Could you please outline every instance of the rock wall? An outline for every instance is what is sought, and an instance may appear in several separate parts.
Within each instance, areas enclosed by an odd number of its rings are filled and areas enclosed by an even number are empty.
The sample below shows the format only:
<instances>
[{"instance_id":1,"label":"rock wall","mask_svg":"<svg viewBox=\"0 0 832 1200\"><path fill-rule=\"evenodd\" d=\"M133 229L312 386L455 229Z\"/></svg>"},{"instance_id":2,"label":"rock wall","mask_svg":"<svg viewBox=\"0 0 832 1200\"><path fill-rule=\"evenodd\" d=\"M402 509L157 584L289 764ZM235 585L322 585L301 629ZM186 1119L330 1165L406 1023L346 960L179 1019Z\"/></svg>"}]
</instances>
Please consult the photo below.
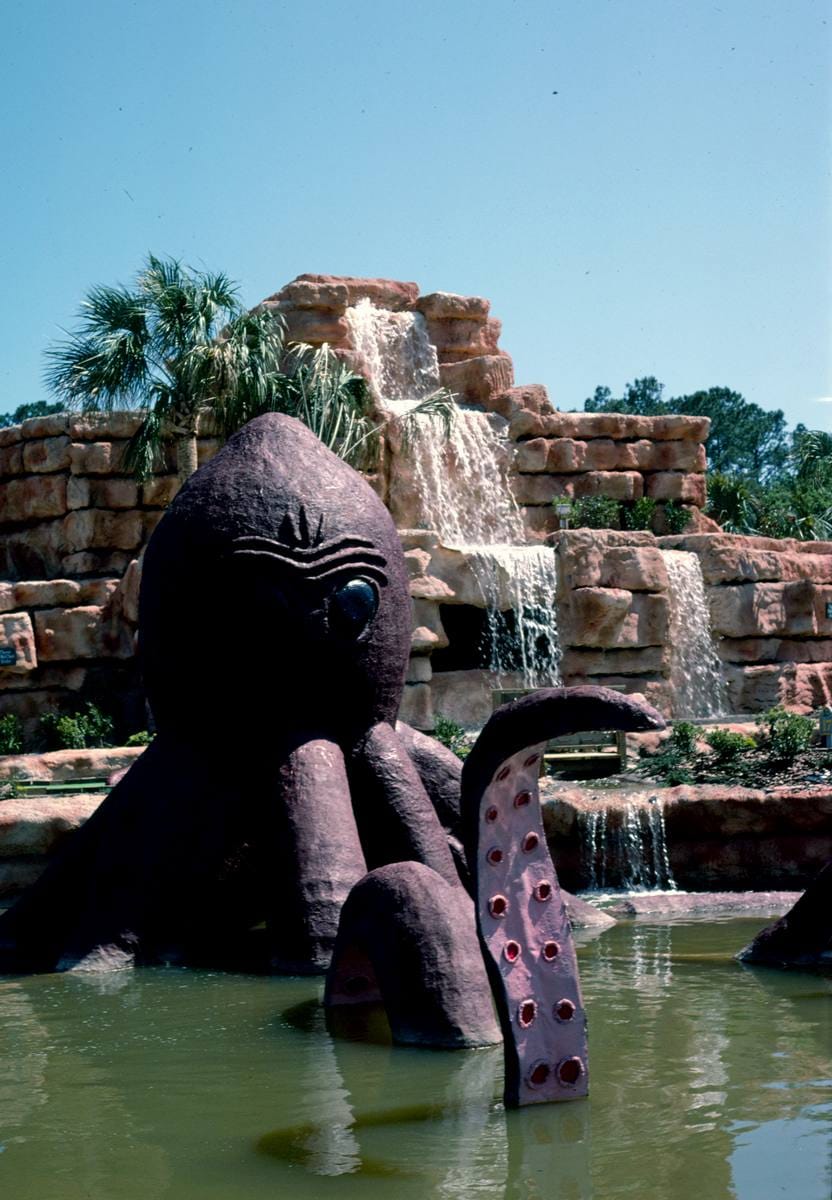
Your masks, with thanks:
<instances>
[{"instance_id":1,"label":"rock wall","mask_svg":"<svg viewBox=\"0 0 832 1200\"><path fill-rule=\"evenodd\" d=\"M601 496L627 502L649 497L657 502L655 530L663 529L663 503L672 500L690 508L690 523L701 528L703 520L699 511L706 503L705 475L706 461L705 443L710 426L709 418L688 416L647 417L609 413L536 413L521 410L512 417L509 434L515 445L515 495L532 530L549 532L558 528L552 501L559 497L579 498Z\"/></svg>"},{"instance_id":2,"label":"rock wall","mask_svg":"<svg viewBox=\"0 0 832 1200\"><path fill-rule=\"evenodd\" d=\"M824 786L781 787L753 789L732 784L652 788L650 794L662 807L669 864L678 888L695 890L805 888L832 855L832 793ZM550 787L543 806L544 824L561 883L571 891L590 887L587 818L603 811L608 865L615 867L616 839L627 820L627 808L636 814L635 828L643 827L638 815L649 803L644 794L607 794L573 785ZM644 847L646 858L651 854L652 838L646 837ZM609 887L620 886L623 880L613 877L608 880Z\"/></svg>"},{"instance_id":3,"label":"rock wall","mask_svg":"<svg viewBox=\"0 0 832 1200\"><path fill-rule=\"evenodd\" d=\"M0 430L0 713L17 712L30 734L41 712L73 707L81 697L114 701L128 724L145 724L133 661L132 637L137 617L138 557L178 486L171 444L159 469L146 483L138 484L123 463L124 450L141 417L133 413L115 413L99 417L57 414ZM214 455L219 443L206 431L197 443L200 463Z\"/></svg>"},{"instance_id":4,"label":"rock wall","mask_svg":"<svg viewBox=\"0 0 832 1200\"><path fill-rule=\"evenodd\" d=\"M264 301L262 307L282 315L289 338L319 345L327 341L355 370L369 372L352 342L346 310L364 298L393 311L419 311L437 351L441 380L462 401L494 414L513 460L513 486L531 532L550 537L560 565L559 604L564 682L593 681L643 693L666 712L670 711L667 578L660 547L690 549L700 556L729 689L731 709L751 712L782 701L808 710L832 696L832 620L825 615L832 598L832 546L699 533L710 524L703 517L706 419L555 412L542 385L515 386L511 358L498 346L501 328L486 299L443 293L420 294L417 283L304 274ZM136 729L146 723L132 655L141 550L177 489L172 445L159 472L139 486L124 466L123 451L140 418L116 412L104 418L56 415L0 430L0 712L18 712L30 732L45 709L72 708L82 696L122 704L124 723ZM496 679L471 659L483 601L465 554L445 548L429 530L402 530L414 605L413 649L402 717L428 729L439 711L472 726L487 718ZM689 507L695 533L659 540L649 533L578 530L551 534L556 518L550 501L558 495L656 499L661 530L661 504L671 498ZM395 510L397 453L388 447L373 485ZM199 440L199 462L209 459L219 445L207 425ZM520 679L509 674L498 682L504 687L520 686ZM470 650L456 652L467 636Z\"/></svg>"},{"instance_id":5,"label":"rock wall","mask_svg":"<svg viewBox=\"0 0 832 1200\"><path fill-rule=\"evenodd\" d=\"M558 621L562 652L561 675L565 685L593 683L643 695L665 714L678 717L691 714L675 711L671 682L670 605L669 581L662 548L696 552L701 563L716 648L722 660L730 713L754 713L780 703L806 712L832 701L832 608L832 543L809 543L718 534L657 537L651 533L578 529L554 533L549 540L558 559ZM491 710L491 688L523 686L515 675L498 679L475 663L456 663L453 670L435 669L448 655L448 627L460 628L464 610L472 622L483 601L467 554L441 546L433 533L403 530L402 538L415 573L412 583L417 628L403 718L427 728L436 712L469 726L481 725Z\"/></svg>"},{"instance_id":6,"label":"rock wall","mask_svg":"<svg viewBox=\"0 0 832 1200\"><path fill-rule=\"evenodd\" d=\"M758 712L779 703L805 711L832 703L832 542L807 542L721 534L663 537L658 543L668 548L695 552L699 558L707 590L712 626L723 665L733 712Z\"/></svg>"}]
</instances>

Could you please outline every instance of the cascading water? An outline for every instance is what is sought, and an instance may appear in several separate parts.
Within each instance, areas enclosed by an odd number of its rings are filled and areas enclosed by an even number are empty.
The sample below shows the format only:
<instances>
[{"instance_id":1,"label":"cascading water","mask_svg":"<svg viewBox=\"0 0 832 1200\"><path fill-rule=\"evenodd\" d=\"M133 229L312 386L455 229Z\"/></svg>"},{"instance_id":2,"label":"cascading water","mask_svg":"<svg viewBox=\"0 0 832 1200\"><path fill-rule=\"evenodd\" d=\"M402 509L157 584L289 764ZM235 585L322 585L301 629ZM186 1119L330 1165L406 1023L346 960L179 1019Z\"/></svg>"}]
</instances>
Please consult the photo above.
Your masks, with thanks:
<instances>
[{"instance_id":1,"label":"cascading water","mask_svg":"<svg viewBox=\"0 0 832 1200\"><path fill-rule=\"evenodd\" d=\"M611 888L629 891L662 890L677 890L669 860L662 802L652 797L648 803L629 802L622 808L599 807L580 814L583 866L587 891L605 891Z\"/></svg>"},{"instance_id":2,"label":"cascading water","mask_svg":"<svg viewBox=\"0 0 832 1200\"><path fill-rule=\"evenodd\" d=\"M422 526L436 531L443 545L465 551L483 598L488 618L488 666L498 675L517 668L526 687L557 684L560 653L556 617L556 556L549 548L527 544L525 527L510 486L508 446L499 431L499 419L484 412L457 406L450 433L439 415L416 415L411 460ZM402 417L440 388L438 360L420 313L378 311L366 300L346 311L354 346L363 359L386 409ZM505 613L514 613L510 624Z\"/></svg>"},{"instance_id":3,"label":"cascading water","mask_svg":"<svg viewBox=\"0 0 832 1200\"><path fill-rule=\"evenodd\" d=\"M389 406L401 403L408 406L423 400L440 387L437 353L428 336L424 320L420 314L409 312L392 312L375 308L367 298L345 312L351 330L354 347L361 355L379 394Z\"/></svg>"},{"instance_id":4,"label":"cascading water","mask_svg":"<svg viewBox=\"0 0 832 1200\"><path fill-rule=\"evenodd\" d=\"M710 616L700 562L696 553L674 550L662 550L669 580L671 665L670 670L674 717L696 718L720 716L727 711L727 694L721 663L710 629Z\"/></svg>"}]
</instances>

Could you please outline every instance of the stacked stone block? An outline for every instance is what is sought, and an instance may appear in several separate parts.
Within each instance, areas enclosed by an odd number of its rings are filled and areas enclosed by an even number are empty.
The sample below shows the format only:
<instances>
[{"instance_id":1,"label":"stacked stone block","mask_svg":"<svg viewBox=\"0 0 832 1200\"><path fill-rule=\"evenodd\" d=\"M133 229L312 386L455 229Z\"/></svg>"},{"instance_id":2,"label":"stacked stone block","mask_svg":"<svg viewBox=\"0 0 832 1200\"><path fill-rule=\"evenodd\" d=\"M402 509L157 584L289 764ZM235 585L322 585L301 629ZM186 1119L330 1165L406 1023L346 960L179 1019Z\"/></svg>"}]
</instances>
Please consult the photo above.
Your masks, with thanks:
<instances>
[{"instance_id":1,"label":"stacked stone block","mask_svg":"<svg viewBox=\"0 0 832 1200\"><path fill-rule=\"evenodd\" d=\"M558 611L562 650L561 675L566 685L590 683L642 694L665 714L672 710L672 696L669 684L670 655L668 641L670 617L668 578L664 560L652 534L645 532L627 532L582 529L556 533L551 540L558 557Z\"/></svg>"},{"instance_id":2,"label":"stacked stone block","mask_svg":"<svg viewBox=\"0 0 832 1200\"><path fill-rule=\"evenodd\" d=\"M302 341L317 347L327 342L356 372L367 374L367 365L362 362L353 344L345 310L366 299L379 308L398 312L409 311L422 313L429 337L436 348L441 383L456 395L461 402L475 404L506 417L521 410L548 413L553 410L542 384L515 389L512 359L498 344L502 323L490 315L490 303L486 298L441 292L420 295L418 284L391 280L303 274L262 302L260 307L279 315L285 324L287 341Z\"/></svg>"},{"instance_id":3,"label":"stacked stone block","mask_svg":"<svg viewBox=\"0 0 832 1200\"><path fill-rule=\"evenodd\" d=\"M709 603L712 627L722 661L733 712L756 712L781 703L807 711L832 702L832 542L803 542L796 540L719 534L660 538L661 546L695 552L701 565Z\"/></svg>"},{"instance_id":4,"label":"stacked stone block","mask_svg":"<svg viewBox=\"0 0 832 1200\"><path fill-rule=\"evenodd\" d=\"M610 413L548 413L520 410L512 417L509 433L516 447L515 497L524 510L529 527L536 532L551 532L557 528L557 518L551 506L554 499L602 496L621 501L634 501L646 496L657 501L659 529L663 503L673 499L690 509L693 527L702 527L701 509L706 501L705 476L706 462L705 443L710 425L708 418L688 416L647 417Z\"/></svg>"},{"instance_id":5,"label":"stacked stone block","mask_svg":"<svg viewBox=\"0 0 832 1200\"><path fill-rule=\"evenodd\" d=\"M99 416L60 414L34 419L0 430L0 713L16 712L30 733L40 713L73 706L86 696L92 680L98 693L107 689L108 674L120 682L135 675L130 664L136 615L130 569L178 488L172 444L166 449L160 469L146 482L139 485L124 465L124 449L141 421L141 414L118 412ZM199 461L206 461L219 446L207 425L198 442Z\"/></svg>"}]
</instances>

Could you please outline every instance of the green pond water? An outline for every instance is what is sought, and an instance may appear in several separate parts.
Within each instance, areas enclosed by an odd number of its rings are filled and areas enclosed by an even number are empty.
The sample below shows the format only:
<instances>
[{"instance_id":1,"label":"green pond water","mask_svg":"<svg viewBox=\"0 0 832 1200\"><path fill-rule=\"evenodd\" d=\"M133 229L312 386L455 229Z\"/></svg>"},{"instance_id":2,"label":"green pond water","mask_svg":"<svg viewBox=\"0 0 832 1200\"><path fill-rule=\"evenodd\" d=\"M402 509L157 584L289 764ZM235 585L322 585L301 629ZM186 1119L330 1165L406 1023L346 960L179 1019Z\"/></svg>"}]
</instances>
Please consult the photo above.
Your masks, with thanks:
<instances>
[{"instance_id":1,"label":"green pond water","mask_svg":"<svg viewBox=\"0 0 832 1200\"><path fill-rule=\"evenodd\" d=\"M832 1193L832 979L806 974L742 968L729 959L764 922L730 920L664 924L622 923L579 949L580 964L590 1023L591 1099L506 1113L500 1103L501 1051L427 1052L330 1038L319 1005L321 982L151 970L98 979L58 976L0 980L0 1195L8 1200L98 1200L313 1198L500 1198L684 1200L764 1199L829 1200Z\"/></svg>"}]
</instances>

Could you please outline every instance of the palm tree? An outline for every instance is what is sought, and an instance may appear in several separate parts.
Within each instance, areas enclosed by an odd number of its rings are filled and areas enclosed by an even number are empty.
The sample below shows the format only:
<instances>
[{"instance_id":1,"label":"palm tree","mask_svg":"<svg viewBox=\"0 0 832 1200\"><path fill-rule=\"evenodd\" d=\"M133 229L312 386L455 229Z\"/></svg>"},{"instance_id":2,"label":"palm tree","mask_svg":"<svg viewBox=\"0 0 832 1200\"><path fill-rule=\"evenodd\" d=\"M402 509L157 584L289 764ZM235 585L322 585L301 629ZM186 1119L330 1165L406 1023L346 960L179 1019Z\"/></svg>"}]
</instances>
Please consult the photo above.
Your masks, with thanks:
<instances>
[{"instance_id":1,"label":"palm tree","mask_svg":"<svg viewBox=\"0 0 832 1200\"><path fill-rule=\"evenodd\" d=\"M262 311L244 311L235 286L226 275L190 271L175 260L150 255L133 288L97 286L91 290L82 306L80 329L48 352L47 386L69 407L90 411L111 411L118 407L146 409L144 420L128 446L127 464L144 479L160 464L165 440L175 437L177 472L182 482L197 468L196 436L200 415L211 411L221 437L225 437L258 413L281 407L280 394L286 381L279 369L285 346L282 320Z\"/></svg>"},{"instance_id":2,"label":"palm tree","mask_svg":"<svg viewBox=\"0 0 832 1200\"><path fill-rule=\"evenodd\" d=\"M377 411L365 380L351 371L327 344L315 349L297 342L285 348L283 319L262 309L245 310L238 300L237 289L225 275L189 271L177 261L150 255L133 288L95 286L82 305L80 329L48 351L47 385L69 408L108 412L121 407L144 409L143 421L127 446L126 465L143 480L162 464L164 446L172 436L176 444L177 472L182 483L197 469L197 433L200 417L210 413L219 437L225 438L261 412L279 411L301 419L334 452L360 470L374 466L380 433L389 419ZM412 409L402 423L405 440L412 433L421 414L438 416L449 431L454 398L442 388Z\"/></svg>"},{"instance_id":3,"label":"palm tree","mask_svg":"<svg viewBox=\"0 0 832 1200\"><path fill-rule=\"evenodd\" d=\"M802 481L819 485L829 485L832 480L832 434L824 431L801 429L794 438L793 457L796 464L798 478Z\"/></svg>"}]
</instances>

